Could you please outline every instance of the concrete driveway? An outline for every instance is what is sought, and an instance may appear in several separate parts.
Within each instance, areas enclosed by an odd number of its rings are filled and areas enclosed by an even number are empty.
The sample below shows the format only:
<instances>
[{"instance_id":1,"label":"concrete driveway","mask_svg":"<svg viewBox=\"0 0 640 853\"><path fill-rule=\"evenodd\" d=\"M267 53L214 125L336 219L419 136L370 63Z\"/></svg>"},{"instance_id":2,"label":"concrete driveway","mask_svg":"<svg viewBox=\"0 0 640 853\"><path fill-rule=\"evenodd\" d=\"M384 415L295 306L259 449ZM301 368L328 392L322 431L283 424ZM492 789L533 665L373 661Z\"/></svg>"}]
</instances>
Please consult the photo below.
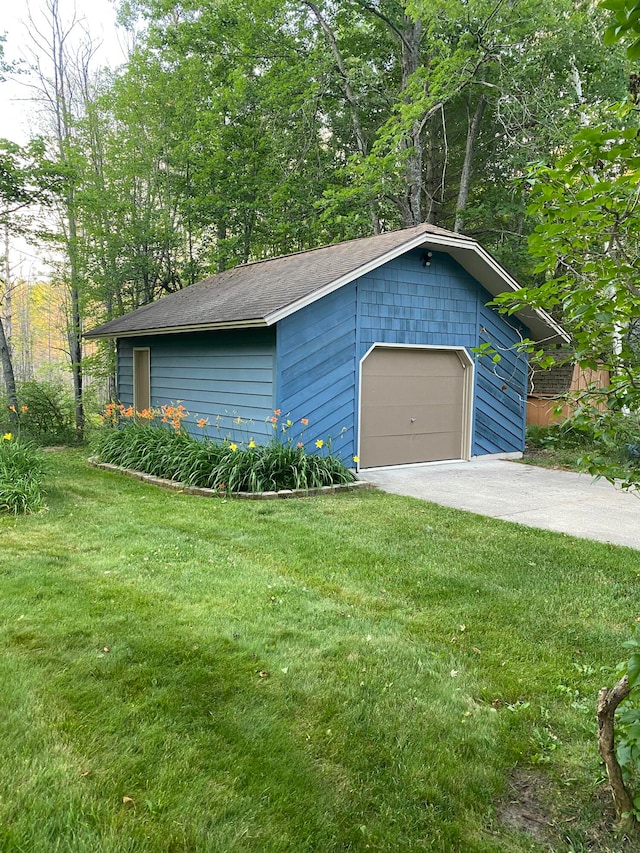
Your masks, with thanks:
<instances>
[{"instance_id":1,"label":"concrete driveway","mask_svg":"<svg viewBox=\"0 0 640 853\"><path fill-rule=\"evenodd\" d=\"M594 482L589 475L543 468L505 460L487 460L410 466L385 469L368 469L359 473L359 477L387 492L424 499L438 504L539 528L640 549L640 497L619 490L605 481Z\"/></svg>"}]
</instances>

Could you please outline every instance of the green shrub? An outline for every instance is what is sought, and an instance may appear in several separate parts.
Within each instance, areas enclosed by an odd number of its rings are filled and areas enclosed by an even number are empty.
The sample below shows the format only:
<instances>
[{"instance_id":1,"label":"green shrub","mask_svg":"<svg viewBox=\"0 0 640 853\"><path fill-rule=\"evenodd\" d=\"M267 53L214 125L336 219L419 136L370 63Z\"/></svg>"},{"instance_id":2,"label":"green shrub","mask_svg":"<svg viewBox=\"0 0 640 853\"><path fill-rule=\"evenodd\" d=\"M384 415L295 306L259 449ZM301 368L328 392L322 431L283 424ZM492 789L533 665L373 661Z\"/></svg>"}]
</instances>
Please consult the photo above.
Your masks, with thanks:
<instances>
[{"instance_id":1,"label":"green shrub","mask_svg":"<svg viewBox=\"0 0 640 853\"><path fill-rule=\"evenodd\" d=\"M0 438L0 512L17 514L37 511L43 507L42 483L45 471L45 459L33 444L14 438L10 432Z\"/></svg>"},{"instance_id":2,"label":"green shrub","mask_svg":"<svg viewBox=\"0 0 640 853\"><path fill-rule=\"evenodd\" d=\"M624 458L627 446L640 443L640 421L637 416L620 413L604 413L596 417L578 412L560 423L543 426L532 425L527 430L527 443L532 447L560 450L577 450L594 451Z\"/></svg>"},{"instance_id":3,"label":"green shrub","mask_svg":"<svg viewBox=\"0 0 640 853\"><path fill-rule=\"evenodd\" d=\"M77 441L74 420L74 402L70 392L62 383L32 380L21 384L18 388L20 427L21 433L40 445L53 444L71 444Z\"/></svg>"},{"instance_id":4,"label":"green shrub","mask_svg":"<svg viewBox=\"0 0 640 853\"><path fill-rule=\"evenodd\" d=\"M533 442L537 439L538 446L552 447L556 449L589 449L594 447L598 442L601 429L600 420L576 414L559 423L543 427L538 427L537 433L531 429L528 433L528 439Z\"/></svg>"},{"instance_id":5,"label":"green shrub","mask_svg":"<svg viewBox=\"0 0 640 853\"><path fill-rule=\"evenodd\" d=\"M354 475L339 459L329 452L324 455L306 453L304 448L274 439L267 445L256 445L252 442L244 448L232 442L197 439L182 430L173 431L150 423L131 421L117 428L106 427L99 433L94 443L96 456L102 461L195 486L215 489L228 493L243 491L271 491L283 489L306 489L354 481Z\"/></svg>"}]
</instances>

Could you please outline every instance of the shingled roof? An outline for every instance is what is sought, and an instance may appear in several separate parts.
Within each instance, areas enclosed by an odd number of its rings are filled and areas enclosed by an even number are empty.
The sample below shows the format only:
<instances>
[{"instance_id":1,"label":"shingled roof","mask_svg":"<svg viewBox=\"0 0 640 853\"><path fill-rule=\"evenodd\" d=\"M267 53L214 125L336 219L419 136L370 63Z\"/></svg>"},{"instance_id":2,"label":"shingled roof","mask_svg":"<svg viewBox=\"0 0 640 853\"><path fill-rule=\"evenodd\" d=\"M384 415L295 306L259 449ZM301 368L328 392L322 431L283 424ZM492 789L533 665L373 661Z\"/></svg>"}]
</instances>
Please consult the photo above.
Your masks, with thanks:
<instances>
[{"instance_id":1,"label":"shingled roof","mask_svg":"<svg viewBox=\"0 0 640 853\"><path fill-rule=\"evenodd\" d=\"M520 289L518 283L473 239L426 224L415 227L335 244L294 254L242 265L213 276L97 327L86 334L86 338L128 337L149 334L168 334L190 331L269 326L364 274L415 248L447 252L492 294ZM546 312L528 310L517 315L529 328L536 339L566 340L566 334Z\"/></svg>"}]
</instances>

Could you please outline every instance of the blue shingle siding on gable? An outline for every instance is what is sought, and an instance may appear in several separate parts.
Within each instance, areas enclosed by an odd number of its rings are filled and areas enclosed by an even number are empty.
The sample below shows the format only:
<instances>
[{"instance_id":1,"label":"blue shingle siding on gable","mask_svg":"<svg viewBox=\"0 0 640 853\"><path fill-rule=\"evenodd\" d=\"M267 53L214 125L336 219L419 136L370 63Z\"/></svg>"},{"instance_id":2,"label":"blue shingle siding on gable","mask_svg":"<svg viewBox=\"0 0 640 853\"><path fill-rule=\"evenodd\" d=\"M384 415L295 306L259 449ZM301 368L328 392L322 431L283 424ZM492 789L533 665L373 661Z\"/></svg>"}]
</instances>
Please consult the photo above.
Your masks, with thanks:
<instances>
[{"instance_id":1,"label":"blue shingle siding on gable","mask_svg":"<svg viewBox=\"0 0 640 853\"><path fill-rule=\"evenodd\" d=\"M358 321L359 331L358 354L360 359L375 342L449 346L464 346L468 348L477 345L478 299L479 285L449 256L433 252L429 268L422 265L423 251L415 250L360 278L358 282Z\"/></svg>"},{"instance_id":2,"label":"blue shingle siding on gable","mask_svg":"<svg viewBox=\"0 0 640 853\"><path fill-rule=\"evenodd\" d=\"M522 327L485 306L492 298L450 255L434 252L427 267L423 265L424 251L414 250L359 279L357 284L358 300L358 359L362 358L374 343L395 343L436 346L464 346L474 359L473 348L486 341L500 347L501 361L494 374L492 360L486 356L476 360L473 413L472 455L522 451L524 446L527 361L526 356L507 349L520 339L516 329Z\"/></svg>"},{"instance_id":3,"label":"blue shingle siding on gable","mask_svg":"<svg viewBox=\"0 0 640 853\"><path fill-rule=\"evenodd\" d=\"M210 425L205 431L214 438L221 432L239 440L255 433L256 441L267 436L266 419L271 416L274 404L275 346L275 329L255 329L184 334L121 339L118 343L118 392L120 401L126 405L133 403L132 350L136 347L149 347L151 368L151 404L155 409L165 404L181 402L191 414L185 423L191 428L196 418L208 418ZM243 424L233 423L238 416L242 418Z\"/></svg>"}]
</instances>

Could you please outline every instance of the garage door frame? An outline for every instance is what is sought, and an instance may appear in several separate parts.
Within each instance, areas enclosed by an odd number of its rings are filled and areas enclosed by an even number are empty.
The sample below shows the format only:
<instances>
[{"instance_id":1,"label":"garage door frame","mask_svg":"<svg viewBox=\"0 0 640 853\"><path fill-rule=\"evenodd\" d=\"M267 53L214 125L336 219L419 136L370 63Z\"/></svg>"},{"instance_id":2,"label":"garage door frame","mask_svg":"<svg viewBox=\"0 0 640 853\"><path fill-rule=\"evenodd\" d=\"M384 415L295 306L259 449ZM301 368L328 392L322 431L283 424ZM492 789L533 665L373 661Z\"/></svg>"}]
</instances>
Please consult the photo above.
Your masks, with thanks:
<instances>
[{"instance_id":1,"label":"garage door frame","mask_svg":"<svg viewBox=\"0 0 640 853\"><path fill-rule=\"evenodd\" d=\"M473 407L475 372L475 364L465 347L438 345L392 344L381 342L375 342L360 359L359 366L358 395L358 457L360 456L362 419L362 386L364 361L377 349L446 352L455 352L464 368L463 394L462 407L464 415L462 429L462 453L460 459L467 461L471 458L473 419ZM444 461L455 461L453 460L442 460L438 462L404 463L406 465L425 465L440 464ZM380 468L389 467L397 468L403 467L403 463L385 466L375 466ZM358 470L362 464L358 462Z\"/></svg>"}]
</instances>

